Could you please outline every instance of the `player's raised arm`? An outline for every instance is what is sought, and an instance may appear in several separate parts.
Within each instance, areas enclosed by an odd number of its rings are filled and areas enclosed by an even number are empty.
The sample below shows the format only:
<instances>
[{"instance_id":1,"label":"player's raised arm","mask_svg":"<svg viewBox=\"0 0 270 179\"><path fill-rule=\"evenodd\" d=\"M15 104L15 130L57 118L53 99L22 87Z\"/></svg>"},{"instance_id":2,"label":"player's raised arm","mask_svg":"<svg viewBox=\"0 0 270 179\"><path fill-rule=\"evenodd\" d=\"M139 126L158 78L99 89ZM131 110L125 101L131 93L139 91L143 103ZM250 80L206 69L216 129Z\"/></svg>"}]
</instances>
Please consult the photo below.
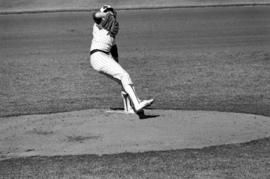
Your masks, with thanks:
<instances>
[{"instance_id":1,"label":"player's raised arm","mask_svg":"<svg viewBox=\"0 0 270 179\"><path fill-rule=\"evenodd\" d=\"M99 24L102 20L104 18L105 18L107 13L103 12L101 12L97 11L99 12L94 12L93 14L93 18L95 22L95 23Z\"/></svg>"},{"instance_id":2,"label":"player's raised arm","mask_svg":"<svg viewBox=\"0 0 270 179\"><path fill-rule=\"evenodd\" d=\"M101 19L106 18L107 15L110 14L114 16L115 18L117 13L111 6L105 5L100 9L101 10L93 13L93 20L94 18L95 22L97 21L101 21Z\"/></svg>"},{"instance_id":3,"label":"player's raised arm","mask_svg":"<svg viewBox=\"0 0 270 179\"><path fill-rule=\"evenodd\" d=\"M96 19L100 19L106 17L106 16L108 12L101 12L97 11L99 12L94 12L93 14L93 18Z\"/></svg>"}]
</instances>

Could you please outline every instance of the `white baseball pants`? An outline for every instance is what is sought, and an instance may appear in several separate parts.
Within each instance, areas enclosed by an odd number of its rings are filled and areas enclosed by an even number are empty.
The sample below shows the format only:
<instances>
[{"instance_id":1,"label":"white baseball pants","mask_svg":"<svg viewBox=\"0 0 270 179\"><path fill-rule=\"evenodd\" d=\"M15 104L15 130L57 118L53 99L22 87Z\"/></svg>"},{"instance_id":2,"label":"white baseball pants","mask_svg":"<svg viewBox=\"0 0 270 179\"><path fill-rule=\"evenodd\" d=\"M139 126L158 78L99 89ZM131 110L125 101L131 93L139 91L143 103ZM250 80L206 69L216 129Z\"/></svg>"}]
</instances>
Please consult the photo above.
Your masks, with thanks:
<instances>
[{"instance_id":1,"label":"white baseball pants","mask_svg":"<svg viewBox=\"0 0 270 179\"><path fill-rule=\"evenodd\" d=\"M96 52L90 56L90 61L91 65L95 70L108 76L114 79L119 82L124 86L125 85L131 85L133 84L131 79L128 73L121 67L119 63L118 63L109 55L99 51L97 52Z\"/></svg>"},{"instance_id":2,"label":"white baseball pants","mask_svg":"<svg viewBox=\"0 0 270 179\"><path fill-rule=\"evenodd\" d=\"M93 53L90 57L90 62L92 67L97 71L113 79L122 85L123 90L127 93L133 104L135 108L135 109L139 108L140 99L137 96L134 89L132 80L127 72L112 58L112 56L102 52L97 52Z\"/></svg>"}]
</instances>

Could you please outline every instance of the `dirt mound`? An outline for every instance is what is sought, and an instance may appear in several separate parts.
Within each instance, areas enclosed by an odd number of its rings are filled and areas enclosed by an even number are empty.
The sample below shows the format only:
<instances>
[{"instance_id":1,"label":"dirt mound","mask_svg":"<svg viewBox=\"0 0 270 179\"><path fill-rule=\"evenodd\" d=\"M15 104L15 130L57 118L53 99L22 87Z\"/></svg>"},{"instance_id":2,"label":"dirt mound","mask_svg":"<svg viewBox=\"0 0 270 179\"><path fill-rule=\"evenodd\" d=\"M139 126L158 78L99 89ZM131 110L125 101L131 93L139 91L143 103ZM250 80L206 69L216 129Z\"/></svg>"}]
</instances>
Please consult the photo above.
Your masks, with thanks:
<instances>
[{"instance_id":1,"label":"dirt mound","mask_svg":"<svg viewBox=\"0 0 270 179\"><path fill-rule=\"evenodd\" d=\"M12 157L24 156L45 155L90 154L106 154L126 152L138 152L177 149L190 148L199 148L209 146L233 143L239 143L266 137L270 137L270 118L268 117L246 114L217 112L195 111L152 110L147 110L146 113L148 117L142 121L135 115L130 115L118 113L112 113L105 110L86 110L82 111L43 115L35 115L1 118L0 135L0 153L1 159Z\"/></svg>"}]
</instances>

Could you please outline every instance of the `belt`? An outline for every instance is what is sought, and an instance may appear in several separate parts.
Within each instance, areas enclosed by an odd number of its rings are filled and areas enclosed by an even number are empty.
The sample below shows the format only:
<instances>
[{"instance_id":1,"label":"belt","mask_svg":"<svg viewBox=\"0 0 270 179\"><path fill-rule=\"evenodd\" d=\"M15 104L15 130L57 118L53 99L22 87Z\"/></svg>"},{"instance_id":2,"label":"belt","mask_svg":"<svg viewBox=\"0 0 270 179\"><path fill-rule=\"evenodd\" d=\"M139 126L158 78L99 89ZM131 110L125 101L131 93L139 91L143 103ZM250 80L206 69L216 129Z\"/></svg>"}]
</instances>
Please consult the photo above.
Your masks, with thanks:
<instances>
[{"instance_id":1,"label":"belt","mask_svg":"<svg viewBox=\"0 0 270 179\"><path fill-rule=\"evenodd\" d=\"M95 49L90 51L90 55L94 54L96 52L102 52L108 55L109 55L109 52L103 51L104 50Z\"/></svg>"}]
</instances>

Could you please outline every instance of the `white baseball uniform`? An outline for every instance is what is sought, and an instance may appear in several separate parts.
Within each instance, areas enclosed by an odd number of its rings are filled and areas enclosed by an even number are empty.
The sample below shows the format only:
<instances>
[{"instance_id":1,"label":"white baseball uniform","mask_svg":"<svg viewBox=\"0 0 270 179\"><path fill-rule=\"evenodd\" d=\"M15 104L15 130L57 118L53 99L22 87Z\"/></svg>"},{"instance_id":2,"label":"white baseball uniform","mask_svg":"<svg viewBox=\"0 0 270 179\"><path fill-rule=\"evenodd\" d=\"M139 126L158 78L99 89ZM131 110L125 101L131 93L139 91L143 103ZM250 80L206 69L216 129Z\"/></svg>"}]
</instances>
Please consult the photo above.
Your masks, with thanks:
<instances>
[{"instance_id":1,"label":"white baseball uniform","mask_svg":"<svg viewBox=\"0 0 270 179\"><path fill-rule=\"evenodd\" d=\"M143 108L152 104L153 99L141 101L137 96L134 89L132 81L129 75L112 56L112 47L116 47L117 52L116 42L115 41L115 37L118 32L119 28L119 24L116 20L116 14L107 13L105 17L101 19L96 19L95 14L93 15L95 22L93 26L93 37L90 50L90 62L92 67L99 72L115 80L122 85L123 90L124 90L122 94L124 102L125 109L128 109L130 105L126 106L129 102L128 97L132 102L133 106L136 112L140 112ZM118 51L117 54L118 59Z\"/></svg>"}]
</instances>

